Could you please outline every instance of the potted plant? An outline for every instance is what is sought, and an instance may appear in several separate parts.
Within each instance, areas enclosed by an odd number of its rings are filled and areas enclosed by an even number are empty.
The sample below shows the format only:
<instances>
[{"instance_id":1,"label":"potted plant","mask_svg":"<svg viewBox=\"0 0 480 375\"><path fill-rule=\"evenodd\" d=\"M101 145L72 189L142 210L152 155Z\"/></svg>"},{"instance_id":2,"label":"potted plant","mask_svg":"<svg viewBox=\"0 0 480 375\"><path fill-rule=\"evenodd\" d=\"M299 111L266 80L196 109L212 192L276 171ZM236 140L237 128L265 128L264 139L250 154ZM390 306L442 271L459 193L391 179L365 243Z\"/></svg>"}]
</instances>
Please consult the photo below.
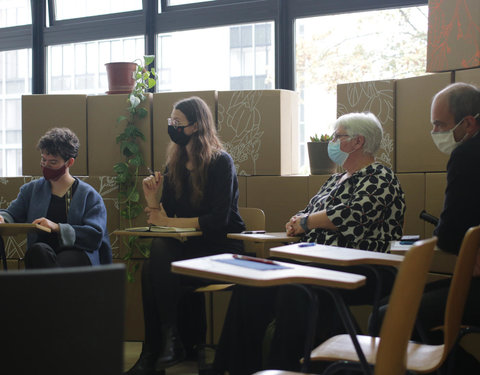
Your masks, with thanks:
<instances>
[{"instance_id":1,"label":"potted plant","mask_svg":"<svg viewBox=\"0 0 480 375\"><path fill-rule=\"evenodd\" d=\"M136 83L135 77L134 76L136 72L138 67L137 63L133 62L111 62L105 64L106 69L107 73L108 83L109 90L105 93L110 94L121 94L130 93L133 89Z\"/></svg>"},{"instance_id":2,"label":"potted plant","mask_svg":"<svg viewBox=\"0 0 480 375\"><path fill-rule=\"evenodd\" d=\"M126 125L123 130L117 137L115 142L120 145L120 149L124 159L113 166L116 174L116 180L118 188L118 203L121 217L128 220L129 227L131 227L134 219L143 212L143 207L140 203L141 187L138 182L140 167L145 165L144 157L141 151L140 143L145 141L145 136L137 125L139 120L146 117L148 113L148 106L141 105L147 98L147 90L153 88L156 84L156 74L154 68L147 68L154 62L154 56L144 56L144 64L135 64L136 68L132 75L134 79L134 85L128 97L127 103L126 114L122 115L117 118L117 123ZM131 236L126 239L127 251L124 259L128 261L132 256L136 249L145 256L148 256L148 247L135 236ZM128 273L128 278L132 280L136 267L133 271Z\"/></svg>"},{"instance_id":3,"label":"potted plant","mask_svg":"<svg viewBox=\"0 0 480 375\"><path fill-rule=\"evenodd\" d=\"M310 170L312 175L331 174L336 172L336 164L329 158L328 153L328 144L331 139L331 136L324 134L319 137L316 133L315 135L310 137L311 142L307 142L310 165Z\"/></svg>"}]
</instances>

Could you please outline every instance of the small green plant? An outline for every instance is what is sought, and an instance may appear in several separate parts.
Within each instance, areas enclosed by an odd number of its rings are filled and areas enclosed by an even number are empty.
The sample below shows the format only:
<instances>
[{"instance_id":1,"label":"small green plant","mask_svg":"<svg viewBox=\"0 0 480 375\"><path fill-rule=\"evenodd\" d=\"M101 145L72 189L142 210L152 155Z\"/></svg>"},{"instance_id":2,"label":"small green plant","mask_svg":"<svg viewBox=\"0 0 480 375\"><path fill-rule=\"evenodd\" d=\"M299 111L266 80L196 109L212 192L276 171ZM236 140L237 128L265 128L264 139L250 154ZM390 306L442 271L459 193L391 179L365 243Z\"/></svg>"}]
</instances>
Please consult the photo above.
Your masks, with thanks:
<instances>
[{"instance_id":1,"label":"small green plant","mask_svg":"<svg viewBox=\"0 0 480 375\"><path fill-rule=\"evenodd\" d=\"M121 124L125 123L125 127L116 139L116 143L120 145L120 149L124 159L113 166L116 174L116 180L118 188L118 201L121 217L128 219L128 226L132 228L133 220L142 213L143 208L140 202L140 187L138 185L140 167L145 166L145 161L140 147L141 143L145 141L145 137L138 126L138 122L147 116L148 111L145 107L140 105L146 100L146 91L153 88L156 84L156 73L153 67L148 70L148 66L154 61L154 56L144 56L144 64L138 64L134 73L135 85L128 97L127 104L126 115L122 115L117 118L117 123ZM134 236L130 236L124 241L128 249L124 259L129 261L136 249L148 258L149 252L148 244L138 241L138 237ZM138 267L138 263L133 271L127 273L129 280L133 280L133 275Z\"/></svg>"},{"instance_id":2,"label":"small green plant","mask_svg":"<svg viewBox=\"0 0 480 375\"><path fill-rule=\"evenodd\" d=\"M318 136L316 132L315 135L310 137L311 142L329 142L332 138L330 135L326 134L324 134L319 137Z\"/></svg>"}]
</instances>

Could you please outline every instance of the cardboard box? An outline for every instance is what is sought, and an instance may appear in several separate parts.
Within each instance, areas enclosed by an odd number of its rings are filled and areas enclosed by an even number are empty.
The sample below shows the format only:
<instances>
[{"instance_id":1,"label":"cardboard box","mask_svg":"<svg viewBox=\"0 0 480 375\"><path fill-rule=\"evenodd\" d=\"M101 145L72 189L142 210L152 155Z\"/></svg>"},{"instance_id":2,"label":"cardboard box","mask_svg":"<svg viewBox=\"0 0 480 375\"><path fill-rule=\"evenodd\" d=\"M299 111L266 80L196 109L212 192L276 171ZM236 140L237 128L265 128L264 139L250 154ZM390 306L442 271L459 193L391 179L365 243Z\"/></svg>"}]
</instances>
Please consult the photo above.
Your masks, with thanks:
<instances>
[{"instance_id":1,"label":"cardboard box","mask_svg":"<svg viewBox=\"0 0 480 375\"><path fill-rule=\"evenodd\" d=\"M428 75L398 80L396 84L396 171L400 173L445 171L448 155L444 154L437 149L431 137L431 120L430 109L433 96L442 89L451 83L451 73L440 73L433 75Z\"/></svg>"},{"instance_id":2,"label":"cardboard box","mask_svg":"<svg viewBox=\"0 0 480 375\"><path fill-rule=\"evenodd\" d=\"M212 113L215 123L216 121L216 109L217 91L199 91L197 92L173 92L157 93L153 94L153 127L152 131L153 143L153 168L158 171L164 171L166 160L166 153L167 147L170 142L170 138L168 134L168 125L167 120L171 115L174 104L179 100L193 96L198 96L206 102Z\"/></svg>"},{"instance_id":3,"label":"cardboard box","mask_svg":"<svg viewBox=\"0 0 480 375\"><path fill-rule=\"evenodd\" d=\"M254 91L219 91L218 96L218 121L219 133L226 149L233 158L239 175L289 175L298 173L298 94L292 91L280 90L256 90Z\"/></svg>"},{"instance_id":4,"label":"cardboard box","mask_svg":"<svg viewBox=\"0 0 480 375\"><path fill-rule=\"evenodd\" d=\"M480 47L478 42L480 39L480 2L477 0L429 0L428 32L427 51L427 72L437 72L470 68L480 66Z\"/></svg>"},{"instance_id":5,"label":"cardboard box","mask_svg":"<svg viewBox=\"0 0 480 375\"><path fill-rule=\"evenodd\" d=\"M295 214L306 207L309 201L308 190L309 176L251 176L247 178L247 207L255 207L263 210L266 217L266 230L278 232L285 231L285 223Z\"/></svg>"},{"instance_id":6,"label":"cardboard box","mask_svg":"<svg viewBox=\"0 0 480 375\"><path fill-rule=\"evenodd\" d=\"M124 336L126 341L144 341L144 326L143 311L141 285L141 268L144 260L138 260L134 261L132 260L128 266L130 271L132 270L135 265L139 268L134 274L134 281L132 282L126 281L126 296L125 319L125 329ZM115 260L114 263L123 263L127 265L125 261Z\"/></svg>"},{"instance_id":7,"label":"cardboard box","mask_svg":"<svg viewBox=\"0 0 480 375\"><path fill-rule=\"evenodd\" d=\"M395 80L383 80L382 81L362 82L337 85L337 117L352 112L370 112L376 115L383 127L384 133L380 148L376 155L376 160L391 169L395 171Z\"/></svg>"},{"instance_id":8,"label":"cardboard box","mask_svg":"<svg viewBox=\"0 0 480 375\"><path fill-rule=\"evenodd\" d=\"M18 195L20 187L26 183L29 182L38 177L11 177L7 178L0 178L0 209L6 209L10 204ZM6 257L10 259L20 259L24 257L27 247L26 234L17 234L19 235L8 236L4 236L3 240L5 245Z\"/></svg>"},{"instance_id":9,"label":"cardboard box","mask_svg":"<svg viewBox=\"0 0 480 375\"><path fill-rule=\"evenodd\" d=\"M455 82L463 82L475 85L476 87L480 86L480 69L469 69L467 70L463 70L457 71L453 74L455 74Z\"/></svg>"},{"instance_id":10,"label":"cardboard box","mask_svg":"<svg viewBox=\"0 0 480 375\"><path fill-rule=\"evenodd\" d=\"M111 95L88 96L87 101L88 115L87 119L88 123L88 153L89 175L98 176L111 176L115 174L113 167L118 162L125 161L125 157L121 154L120 145L115 142L117 137L125 128L127 121L117 122L118 116L127 116L128 98L128 94L117 94ZM152 166L151 139L152 94L148 94L147 99L140 105L148 110L148 115L144 118L137 121L136 126L145 135L145 141L139 141L140 148L143 154L146 165L140 168L139 175L148 175L147 167Z\"/></svg>"},{"instance_id":11,"label":"cardboard box","mask_svg":"<svg viewBox=\"0 0 480 375\"><path fill-rule=\"evenodd\" d=\"M78 156L71 170L72 175L88 175L87 162L87 138L86 115L86 95L22 95L22 160L23 175L37 175L41 174L40 161L40 151L36 151L36 146L40 137L45 134L47 130L56 127L66 127L72 130L78 136L80 143L80 148Z\"/></svg>"},{"instance_id":12,"label":"cardboard box","mask_svg":"<svg viewBox=\"0 0 480 375\"><path fill-rule=\"evenodd\" d=\"M425 173L412 173L406 174L398 173L397 177L404 192L406 205L404 228L404 234L412 234L410 235L418 234L421 238L425 238L424 223L419 217L420 212L425 208Z\"/></svg>"},{"instance_id":13,"label":"cardboard box","mask_svg":"<svg viewBox=\"0 0 480 375\"><path fill-rule=\"evenodd\" d=\"M430 214L438 218L443 210L444 199L446 186L447 184L446 173L445 172L441 173L427 173L426 176L425 203L425 210ZM434 225L429 223L425 222L425 233L427 237L433 236Z\"/></svg>"}]
</instances>

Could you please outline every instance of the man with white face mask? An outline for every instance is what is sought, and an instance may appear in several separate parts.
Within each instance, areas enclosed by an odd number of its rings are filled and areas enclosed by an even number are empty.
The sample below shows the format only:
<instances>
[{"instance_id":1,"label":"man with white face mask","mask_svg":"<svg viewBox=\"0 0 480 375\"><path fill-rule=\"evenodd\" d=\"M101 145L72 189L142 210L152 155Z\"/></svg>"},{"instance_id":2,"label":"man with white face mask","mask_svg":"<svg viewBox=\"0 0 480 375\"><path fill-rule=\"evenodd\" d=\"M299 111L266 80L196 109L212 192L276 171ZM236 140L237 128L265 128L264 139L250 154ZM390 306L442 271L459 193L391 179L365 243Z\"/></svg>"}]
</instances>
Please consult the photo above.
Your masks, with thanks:
<instances>
[{"instance_id":1,"label":"man with white face mask","mask_svg":"<svg viewBox=\"0 0 480 375\"><path fill-rule=\"evenodd\" d=\"M440 151L451 155L447 165L447 184L444 201L444 206L434 233L438 238L437 246L444 251L457 254L466 231L471 227L480 225L480 195L478 191L480 184L480 90L475 86L463 83L456 83L446 87L434 96L431 107L432 139ZM442 330L432 330L432 328L443 325L445 307L450 285L450 279L444 279L426 285L417 317L417 327L422 330L428 344L443 344ZM472 279L463 317L462 324L480 326L480 274L477 269L479 264L477 260L476 274ZM480 363L460 346L455 353L452 373L465 375L480 373ZM384 316L387 305L380 307L380 316ZM414 339L420 341L420 337L414 334Z\"/></svg>"},{"instance_id":2,"label":"man with white face mask","mask_svg":"<svg viewBox=\"0 0 480 375\"><path fill-rule=\"evenodd\" d=\"M447 165L447 184L444 205L439 222L434 232L438 238L438 247L447 252L458 253L461 242L467 229L472 226L480 225L480 197L478 190L480 183L480 117L480 91L477 87L463 83L456 83L447 87L435 95L431 107L432 139L440 151L451 155Z\"/></svg>"}]
</instances>

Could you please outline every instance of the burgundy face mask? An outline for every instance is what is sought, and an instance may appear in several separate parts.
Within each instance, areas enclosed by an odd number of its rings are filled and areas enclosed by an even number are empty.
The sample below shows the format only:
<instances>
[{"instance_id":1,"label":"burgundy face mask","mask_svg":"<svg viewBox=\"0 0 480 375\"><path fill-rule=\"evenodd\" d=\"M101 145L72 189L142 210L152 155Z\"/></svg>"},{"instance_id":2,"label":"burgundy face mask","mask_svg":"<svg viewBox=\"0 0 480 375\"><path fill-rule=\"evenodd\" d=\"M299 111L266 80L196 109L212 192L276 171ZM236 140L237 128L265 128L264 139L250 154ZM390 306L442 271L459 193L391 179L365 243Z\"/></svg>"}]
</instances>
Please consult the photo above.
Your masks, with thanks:
<instances>
[{"instance_id":1,"label":"burgundy face mask","mask_svg":"<svg viewBox=\"0 0 480 375\"><path fill-rule=\"evenodd\" d=\"M64 164L63 166L57 169L53 169L43 166L42 165L42 170L44 178L47 180L51 180L55 181L56 180L65 174L66 170L66 165Z\"/></svg>"}]
</instances>

